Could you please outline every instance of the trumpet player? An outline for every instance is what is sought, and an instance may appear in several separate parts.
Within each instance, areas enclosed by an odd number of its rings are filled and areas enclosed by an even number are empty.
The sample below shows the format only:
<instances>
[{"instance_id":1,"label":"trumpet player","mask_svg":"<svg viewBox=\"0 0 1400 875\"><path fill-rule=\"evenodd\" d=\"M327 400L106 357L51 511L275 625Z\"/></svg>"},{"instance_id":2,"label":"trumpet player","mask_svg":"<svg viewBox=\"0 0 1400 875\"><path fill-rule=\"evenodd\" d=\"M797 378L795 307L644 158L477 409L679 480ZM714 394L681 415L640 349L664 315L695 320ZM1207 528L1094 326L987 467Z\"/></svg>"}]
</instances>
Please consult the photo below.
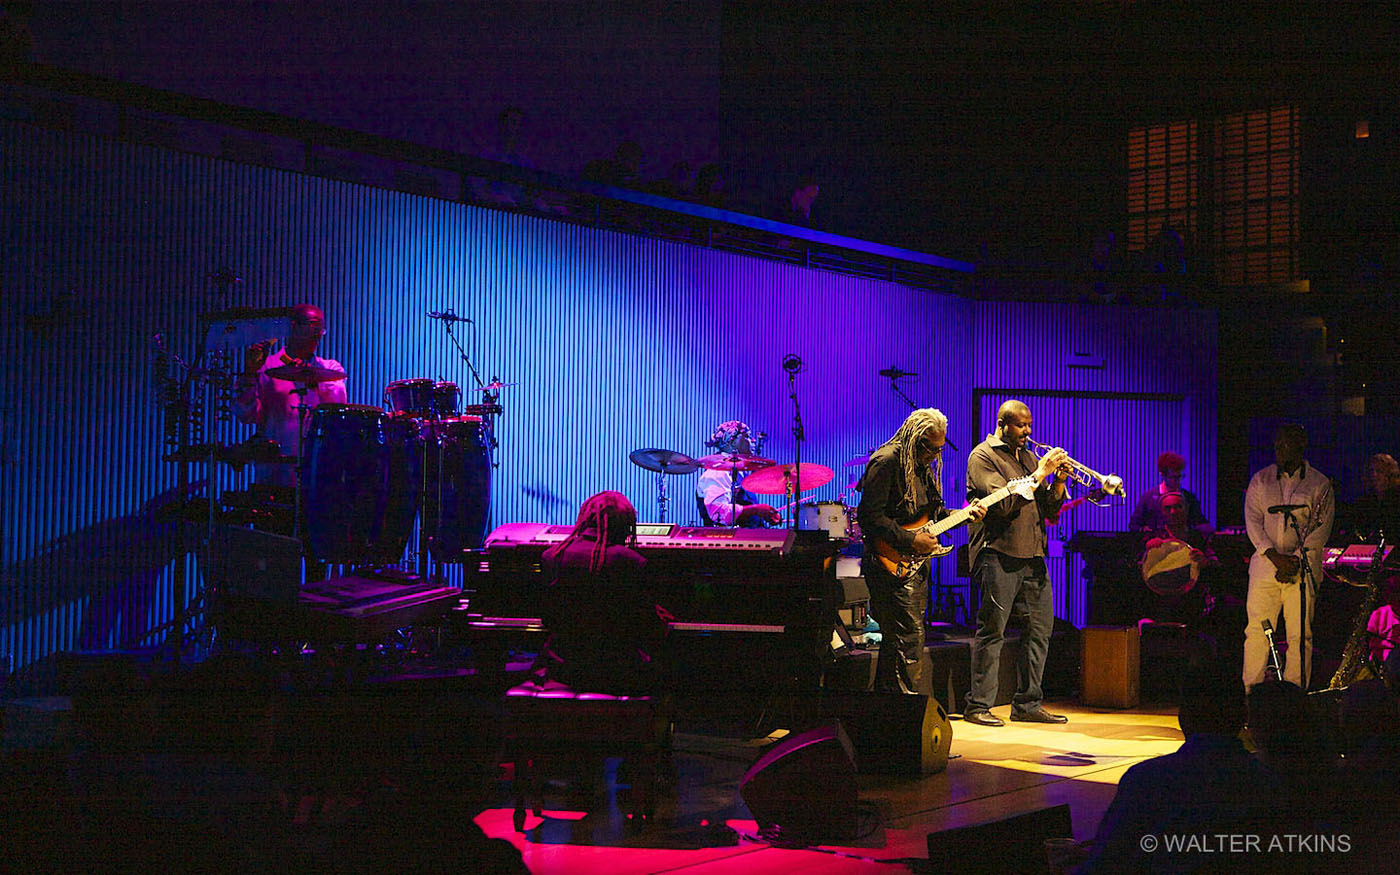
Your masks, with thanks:
<instances>
[{"instance_id":1,"label":"trumpet player","mask_svg":"<svg viewBox=\"0 0 1400 875\"><path fill-rule=\"evenodd\" d=\"M1053 625L1053 597L1046 565L1048 549L1046 518L1057 513L1063 504L1072 463L1066 451L1055 447L1038 459L1027 446L1032 429L1032 414L1026 403L1009 399L998 410L996 430L970 452L967 465L967 497L970 503L1020 478L1032 477L1036 483L1032 500L1015 493L987 508L982 524L970 528L969 555L973 578L982 586L978 625L972 646L971 687L966 699L964 720L984 726L1001 726L1004 722L990 712L998 693L999 663L1007 621L1016 602L1022 603L1029 619L1017 663L1017 687L1012 702L1010 720L1041 723L1066 723L1068 718L1047 712L1042 705L1042 677Z\"/></svg>"}]
</instances>

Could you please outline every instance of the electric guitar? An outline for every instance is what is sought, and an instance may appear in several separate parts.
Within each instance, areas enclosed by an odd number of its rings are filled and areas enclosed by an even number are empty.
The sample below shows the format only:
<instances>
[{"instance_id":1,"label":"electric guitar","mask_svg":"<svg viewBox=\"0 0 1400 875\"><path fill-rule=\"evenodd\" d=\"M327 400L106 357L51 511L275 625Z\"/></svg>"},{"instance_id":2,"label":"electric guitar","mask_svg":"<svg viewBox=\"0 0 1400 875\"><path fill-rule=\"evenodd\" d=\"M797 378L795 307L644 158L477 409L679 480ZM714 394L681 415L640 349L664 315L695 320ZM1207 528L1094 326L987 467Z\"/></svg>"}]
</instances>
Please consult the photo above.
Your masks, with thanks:
<instances>
[{"instance_id":1,"label":"electric guitar","mask_svg":"<svg viewBox=\"0 0 1400 875\"><path fill-rule=\"evenodd\" d=\"M871 539L877 557L884 568L892 575L902 580L911 576L920 570L924 564L933 558L945 555L954 548L940 544L932 553L924 554L902 552L897 546L872 535ZM971 515L966 507L952 511L946 518L931 523L925 514L902 528L916 533L921 530L935 538L967 521ZM988 495L976 500L976 504L986 507L994 505L1014 493L1032 501L1038 482L1033 475L1011 481Z\"/></svg>"}]
</instances>

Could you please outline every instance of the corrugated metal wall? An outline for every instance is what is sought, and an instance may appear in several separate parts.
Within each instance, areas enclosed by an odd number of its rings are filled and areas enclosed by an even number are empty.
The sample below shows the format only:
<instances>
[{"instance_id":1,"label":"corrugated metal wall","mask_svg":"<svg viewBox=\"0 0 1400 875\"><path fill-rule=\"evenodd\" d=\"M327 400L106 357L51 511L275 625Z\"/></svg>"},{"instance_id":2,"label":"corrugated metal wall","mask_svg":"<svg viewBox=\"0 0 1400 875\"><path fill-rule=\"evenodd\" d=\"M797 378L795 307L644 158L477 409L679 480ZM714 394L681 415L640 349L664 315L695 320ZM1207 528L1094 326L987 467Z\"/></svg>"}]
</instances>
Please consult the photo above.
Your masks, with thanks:
<instances>
[{"instance_id":1,"label":"corrugated metal wall","mask_svg":"<svg viewBox=\"0 0 1400 875\"><path fill-rule=\"evenodd\" d=\"M962 495L965 452L984 434L988 390L1146 393L1164 409L1151 414L1102 399L1054 424L1037 412L1037 434L1093 435L1072 449L1089 464L1120 452L1131 488L1144 488L1158 448L1181 446L1193 461L1187 477L1213 511L1214 329L1204 314L1142 314L1100 308L978 304L892 284L569 224L72 134L0 123L0 204L5 214L4 284L3 511L4 610L0 646L19 667L67 647L132 646L173 615L179 531L163 511L175 498L176 466L159 461L163 442L151 338L159 332L182 357L204 348L197 317L230 306L281 306L307 299L326 307L329 331L321 352L346 364L351 402L377 404L388 381L418 377L472 382L443 329L424 313L450 308L474 321L455 330L483 377L504 380L492 521L570 522L581 499L604 487L626 491L645 519L656 517L655 476L628 463L629 450L655 445L699 456L715 422L738 417L771 435L764 454L785 461L793 457L793 406L781 360L791 352L806 364L796 381L806 438L802 458L834 468L838 477L812 496L834 500L860 469L842 465L892 434L909 408L877 372L892 365L921 375L900 382L913 401L947 411L957 445L945 471L949 495ZM693 520L693 478L670 478L671 519ZM1106 366L1097 372L1064 367L1082 339L1099 344ZM230 444L247 436L247 427L215 422L205 438ZM251 337L215 331L213 348L236 352ZM225 291L207 276L228 267L243 279ZM1081 621L1082 594L1062 599L1066 618ZM243 482L221 468L214 472L221 489Z\"/></svg>"}]
</instances>

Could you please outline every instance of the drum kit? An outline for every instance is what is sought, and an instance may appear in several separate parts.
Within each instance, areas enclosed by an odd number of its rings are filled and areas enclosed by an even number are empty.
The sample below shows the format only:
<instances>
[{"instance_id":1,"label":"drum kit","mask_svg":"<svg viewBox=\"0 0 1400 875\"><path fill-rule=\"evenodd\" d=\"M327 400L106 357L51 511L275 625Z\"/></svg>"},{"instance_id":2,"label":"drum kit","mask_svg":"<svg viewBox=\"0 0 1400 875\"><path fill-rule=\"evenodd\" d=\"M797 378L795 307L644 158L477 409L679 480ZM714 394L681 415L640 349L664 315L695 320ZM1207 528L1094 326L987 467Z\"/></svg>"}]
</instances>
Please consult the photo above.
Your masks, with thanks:
<instances>
[{"instance_id":1,"label":"drum kit","mask_svg":"<svg viewBox=\"0 0 1400 875\"><path fill-rule=\"evenodd\" d=\"M779 510L797 508L796 527L800 529L825 530L832 539L856 540L860 537L853 510L841 500L816 502L798 499L799 494L825 486L836 474L830 467L806 462L799 467L789 464L780 465L775 460L743 453L719 453L695 458L667 449L643 448L631 452L628 457L635 465L657 474L657 499L660 521L665 522L668 502L665 481L667 475L691 474L701 469L730 472L733 492L743 489L759 495L788 495L794 499ZM748 475L740 483L740 474Z\"/></svg>"}]
</instances>

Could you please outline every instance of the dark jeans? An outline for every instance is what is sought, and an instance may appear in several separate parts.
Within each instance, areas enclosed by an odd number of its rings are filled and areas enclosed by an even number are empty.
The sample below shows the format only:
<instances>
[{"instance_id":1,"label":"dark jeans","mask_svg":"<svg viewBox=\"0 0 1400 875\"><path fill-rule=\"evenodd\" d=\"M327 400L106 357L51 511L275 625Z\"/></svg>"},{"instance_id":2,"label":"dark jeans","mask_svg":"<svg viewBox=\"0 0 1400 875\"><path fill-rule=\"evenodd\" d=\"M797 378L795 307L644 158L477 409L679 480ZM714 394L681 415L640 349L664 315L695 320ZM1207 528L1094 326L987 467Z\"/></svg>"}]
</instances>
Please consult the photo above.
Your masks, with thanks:
<instances>
[{"instance_id":1,"label":"dark jeans","mask_svg":"<svg viewBox=\"0 0 1400 875\"><path fill-rule=\"evenodd\" d=\"M1013 709L1019 712L1032 711L1041 704L1043 671L1054 621L1053 594L1043 558L1019 559L985 549L978 557L973 573L980 582L982 593L971 657L972 680L964 711L986 710L993 706L998 692L999 666L1006 624L1015 606L1027 617L1016 667L1017 689L1013 697Z\"/></svg>"},{"instance_id":2,"label":"dark jeans","mask_svg":"<svg viewBox=\"0 0 1400 875\"><path fill-rule=\"evenodd\" d=\"M888 573L874 556L867 554L862 560L862 572L870 593L870 612L879 625L882 636L874 683L875 691L911 694L919 692L922 679L921 663L924 647L924 616L928 595L927 565L904 582Z\"/></svg>"}]
</instances>

